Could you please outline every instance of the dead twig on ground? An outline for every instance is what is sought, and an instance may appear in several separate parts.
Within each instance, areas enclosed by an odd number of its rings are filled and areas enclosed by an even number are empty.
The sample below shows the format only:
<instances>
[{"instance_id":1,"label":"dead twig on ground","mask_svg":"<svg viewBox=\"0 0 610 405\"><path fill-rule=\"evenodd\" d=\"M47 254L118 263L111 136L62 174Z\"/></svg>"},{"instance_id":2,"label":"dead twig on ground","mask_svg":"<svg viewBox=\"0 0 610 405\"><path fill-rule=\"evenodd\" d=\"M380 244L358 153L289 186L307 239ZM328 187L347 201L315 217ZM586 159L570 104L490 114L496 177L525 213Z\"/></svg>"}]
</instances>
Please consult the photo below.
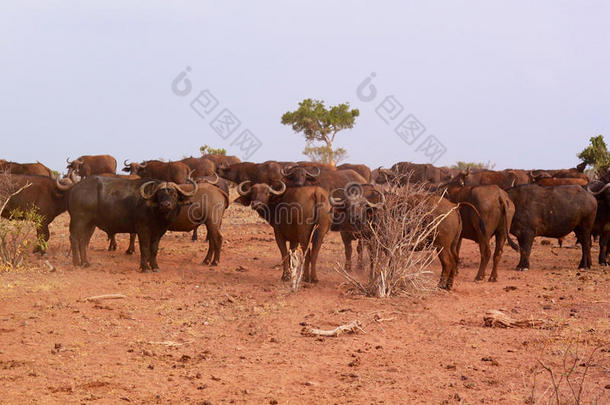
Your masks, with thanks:
<instances>
[{"instance_id":1,"label":"dead twig on ground","mask_svg":"<svg viewBox=\"0 0 610 405\"><path fill-rule=\"evenodd\" d=\"M533 328L545 326L549 325L548 321L533 318L521 320L516 320L510 317L504 313L500 311L496 310L488 310L484 317L485 326L490 327L513 328Z\"/></svg>"},{"instance_id":2,"label":"dead twig on ground","mask_svg":"<svg viewBox=\"0 0 610 405\"><path fill-rule=\"evenodd\" d=\"M341 335L339 334L348 333L352 334L359 331L363 333L366 333L362 328L359 321L355 320L350 323L345 325L341 325L333 329L329 330L324 330L308 327L304 327L301 333L306 336L312 336L335 337Z\"/></svg>"},{"instance_id":3,"label":"dead twig on ground","mask_svg":"<svg viewBox=\"0 0 610 405\"><path fill-rule=\"evenodd\" d=\"M123 299L127 298L125 295L121 294L104 294L106 295L101 295L88 297L83 300L86 301L94 301L110 299Z\"/></svg>"}]
</instances>

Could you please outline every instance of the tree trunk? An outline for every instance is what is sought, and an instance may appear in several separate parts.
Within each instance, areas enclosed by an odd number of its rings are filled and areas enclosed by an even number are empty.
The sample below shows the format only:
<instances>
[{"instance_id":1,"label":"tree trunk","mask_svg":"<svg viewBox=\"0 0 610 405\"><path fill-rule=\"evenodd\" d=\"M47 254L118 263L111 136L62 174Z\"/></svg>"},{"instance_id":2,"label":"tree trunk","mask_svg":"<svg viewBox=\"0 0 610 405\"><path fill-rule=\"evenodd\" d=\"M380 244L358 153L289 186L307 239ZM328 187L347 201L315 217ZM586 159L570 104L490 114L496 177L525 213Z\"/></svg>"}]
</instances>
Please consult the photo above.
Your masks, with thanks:
<instances>
[{"instance_id":1,"label":"tree trunk","mask_svg":"<svg viewBox=\"0 0 610 405\"><path fill-rule=\"evenodd\" d=\"M336 166L336 163L334 157L334 151L332 147L332 141L328 140L327 139L326 143L328 150L328 163L333 166Z\"/></svg>"}]
</instances>

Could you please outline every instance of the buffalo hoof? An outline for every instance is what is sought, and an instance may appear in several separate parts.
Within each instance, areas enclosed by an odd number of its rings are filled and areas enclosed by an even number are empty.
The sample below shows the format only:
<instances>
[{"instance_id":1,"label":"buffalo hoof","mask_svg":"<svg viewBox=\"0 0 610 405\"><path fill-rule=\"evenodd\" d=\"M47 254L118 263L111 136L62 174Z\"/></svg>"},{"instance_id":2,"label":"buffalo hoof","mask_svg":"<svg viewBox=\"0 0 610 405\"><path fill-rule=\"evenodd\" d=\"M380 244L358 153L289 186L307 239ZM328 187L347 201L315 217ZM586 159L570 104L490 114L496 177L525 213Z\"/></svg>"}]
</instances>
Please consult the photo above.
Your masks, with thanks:
<instances>
[{"instance_id":1,"label":"buffalo hoof","mask_svg":"<svg viewBox=\"0 0 610 405\"><path fill-rule=\"evenodd\" d=\"M314 284L319 282L320 281L316 278L312 278L308 277L303 279L305 280L303 281Z\"/></svg>"},{"instance_id":2,"label":"buffalo hoof","mask_svg":"<svg viewBox=\"0 0 610 405\"><path fill-rule=\"evenodd\" d=\"M609 265L605 262L600 262L600 264L599 262L600 266L605 267Z\"/></svg>"},{"instance_id":3,"label":"buffalo hoof","mask_svg":"<svg viewBox=\"0 0 610 405\"><path fill-rule=\"evenodd\" d=\"M159 268L156 268L152 269L152 272L157 273L161 272L160 271L160 269Z\"/></svg>"},{"instance_id":4,"label":"buffalo hoof","mask_svg":"<svg viewBox=\"0 0 610 405\"><path fill-rule=\"evenodd\" d=\"M494 278L490 277L488 280L488 282L497 282L497 278L495 276Z\"/></svg>"},{"instance_id":5,"label":"buffalo hoof","mask_svg":"<svg viewBox=\"0 0 610 405\"><path fill-rule=\"evenodd\" d=\"M134 253L134 251L132 250L128 250L124 253L127 255L133 255Z\"/></svg>"},{"instance_id":6,"label":"buffalo hoof","mask_svg":"<svg viewBox=\"0 0 610 405\"><path fill-rule=\"evenodd\" d=\"M210 265L210 259L206 259L201 263L204 265Z\"/></svg>"},{"instance_id":7,"label":"buffalo hoof","mask_svg":"<svg viewBox=\"0 0 610 405\"><path fill-rule=\"evenodd\" d=\"M518 267L517 266L516 271L522 271L524 272L530 270L526 267Z\"/></svg>"},{"instance_id":8,"label":"buffalo hoof","mask_svg":"<svg viewBox=\"0 0 610 405\"><path fill-rule=\"evenodd\" d=\"M153 272L149 269L141 269L140 272L143 273L150 273Z\"/></svg>"},{"instance_id":9,"label":"buffalo hoof","mask_svg":"<svg viewBox=\"0 0 610 405\"><path fill-rule=\"evenodd\" d=\"M478 275L475 277L475 281L483 281L485 277L484 275Z\"/></svg>"},{"instance_id":10,"label":"buffalo hoof","mask_svg":"<svg viewBox=\"0 0 610 405\"><path fill-rule=\"evenodd\" d=\"M217 262L219 261L213 261L211 264L212 267L217 267L219 263Z\"/></svg>"},{"instance_id":11,"label":"buffalo hoof","mask_svg":"<svg viewBox=\"0 0 610 405\"><path fill-rule=\"evenodd\" d=\"M449 291L451 288L451 286L447 284L441 283L439 283L438 286L439 289L443 289Z\"/></svg>"},{"instance_id":12,"label":"buffalo hoof","mask_svg":"<svg viewBox=\"0 0 610 405\"><path fill-rule=\"evenodd\" d=\"M287 282L285 281L290 281L290 275L288 274L283 274L281 278L281 281ZM309 280L304 280L307 281Z\"/></svg>"}]
</instances>

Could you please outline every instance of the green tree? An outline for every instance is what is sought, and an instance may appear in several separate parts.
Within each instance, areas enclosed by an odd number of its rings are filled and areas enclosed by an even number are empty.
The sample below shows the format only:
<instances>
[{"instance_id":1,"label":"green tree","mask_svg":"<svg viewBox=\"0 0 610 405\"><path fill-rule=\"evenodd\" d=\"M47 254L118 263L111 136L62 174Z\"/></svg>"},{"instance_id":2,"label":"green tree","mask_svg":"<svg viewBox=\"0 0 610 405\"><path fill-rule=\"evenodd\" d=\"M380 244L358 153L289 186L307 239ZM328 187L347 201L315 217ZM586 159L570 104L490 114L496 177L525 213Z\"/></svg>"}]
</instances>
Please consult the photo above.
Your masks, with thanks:
<instances>
[{"instance_id":1,"label":"green tree","mask_svg":"<svg viewBox=\"0 0 610 405\"><path fill-rule=\"evenodd\" d=\"M602 134L597 136L590 138L590 144L576 156L583 161L582 162L588 166L592 166L595 172L599 175L604 174L610 166L610 154Z\"/></svg>"},{"instance_id":2,"label":"green tree","mask_svg":"<svg viewBox=\"0 0 610 405\"><path fill-rule=\"evenodd\" d=\"M222 148L213 148L208 145L204 145L200 147L200 150L202 154L203 155L207 154L220 155L226 155L227 153L226 149Z\"/></svg>"},{"instance_id":3,"label":"green tree","mask_svg":"<svg viewBox=\"0 0 610 405\"><path fill-rule=\"evenodd\" d=\"M495 168L495 164L490 161L486 162L488 163L482 162L469 162L459 161L455 163L457 164L452 165L451 168L463 170L465 170L469 168L472 169L484 169L491 170Z\"/></svg>"},{"instance_id":4,"label":"green tree","mask_svg":"<svg viewBox=\"0 0 610 405\"><path fill-rule=\"evenodd\" d=\"M339 131L346 129L353 128L355 122L355 118L359 116L359 109L351 109L348 102L327 108L322 101L310 99L306 99L299 103L299 107L296 111L284 113L280 121L285 125L291 125L293 130L297 133L303 133L308 144L302 153L313 160L334 165L341 158L345 158L347 154L344 148L333 149L333 145L336 136ZM314 142L322 142L323 146L316 146Z\"/></svg>"}]
</instances>

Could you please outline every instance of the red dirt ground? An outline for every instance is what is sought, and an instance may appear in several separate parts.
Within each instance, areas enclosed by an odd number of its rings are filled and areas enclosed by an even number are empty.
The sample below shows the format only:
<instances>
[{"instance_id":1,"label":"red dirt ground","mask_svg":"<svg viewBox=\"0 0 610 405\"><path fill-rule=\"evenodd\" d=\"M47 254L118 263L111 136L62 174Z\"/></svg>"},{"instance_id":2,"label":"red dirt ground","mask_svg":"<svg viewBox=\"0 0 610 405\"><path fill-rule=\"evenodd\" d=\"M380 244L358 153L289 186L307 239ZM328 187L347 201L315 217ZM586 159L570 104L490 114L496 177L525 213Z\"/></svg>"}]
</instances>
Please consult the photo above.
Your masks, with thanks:
<instances>
[{"instance_id":1,"label":"red dirt ground","mask_svg":"<svg viewBox=\"0 0 610 405\"><path fill-rule=\"evenodd\" d=\"M586 368L582 403L610 404L610 272L595 265L592 271L576 271L580 253L570 238L561 250L553 239L550 245L535 244L530 272L514 272L518 254L506 247L497 283L473 282L479 258L477 245L465 241L460 272L453 292L433 291L400 298L374 299L349 294L341 276L332 269L344 259L339 235L331 234L325 242L319 264L320 283L293 293L280 281L279 256L270 227L233 205L226 214L223 232L225 239L221 264L215 268L200 265L208 246L202 240L193 244L188 234L169 233L161 242L160 274L138 274L138 255L127 257L121 252L107 253L105 235L97 231L91 245L91 269L74 269L68 256L67 213L53 223L50 253L43 259L29 256L30 269L0 273L0 403L16 403L252 403L256 404L329 403L480 403L509 404L545 402L553 392L548 372L539 372L539 360L552 369L559 380L565 351L568 347L584 357L597 348L591 361L579 361L570 380L577 387ZM502 310L515 319L537 318L547 321L550 327L514 329L484 327L483 317L488 309ZM321 338L301 335L304 325L328 329L358 320L366 332ZM125 299L90 302L85 297L113 293L126 294ZM560 386L564 400L573 404L572 394L564 380ZM433 266L433 281L438 281L440 266L437 260ZM120 249L126 249L126 235L120 235ZM43 264L46 259L57 268L52 272Z\"/></svg>"}]
</instances>

